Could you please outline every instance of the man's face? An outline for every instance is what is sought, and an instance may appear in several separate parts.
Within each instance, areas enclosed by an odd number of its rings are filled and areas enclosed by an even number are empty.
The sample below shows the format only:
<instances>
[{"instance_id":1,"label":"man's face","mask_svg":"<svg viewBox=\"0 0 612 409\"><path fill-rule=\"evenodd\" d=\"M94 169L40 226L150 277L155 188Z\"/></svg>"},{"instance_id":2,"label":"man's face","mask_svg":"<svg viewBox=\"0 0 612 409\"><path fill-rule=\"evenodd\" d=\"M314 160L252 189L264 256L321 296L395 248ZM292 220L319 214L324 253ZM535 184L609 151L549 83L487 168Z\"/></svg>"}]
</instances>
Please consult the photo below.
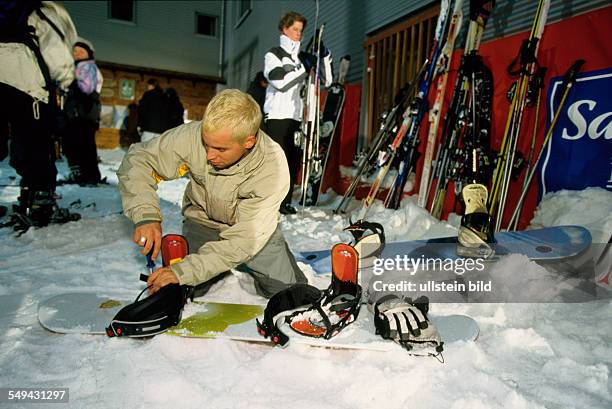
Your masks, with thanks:
<instances>
[{"instance_id":1,"label":"man's face","mask_svg":"<svg viewBox=\"0 0 612 409\"><path fill-rule=\"evenodd\" d=\"M297 42L301 40L303 28L303 23L300 21L296 21L289 27L285 27L282 31L284 35L288 37L292 40Z\"/></svg>"},{"instance_id":2,"label":"man's face","mask_svg":"<svg viewBox=\"0 0 612 409\"><path fill-rule=\"evenodd\" d=\"M207 153L207 160L217 169L224 169L233 165L246 155L251 148L255 145L256 139L254 135L248 136L244 142L240 143L234 140L231 130L227 128L222 129L209 133L203 133L203 143Z\"/></svg>"}]
</instances>

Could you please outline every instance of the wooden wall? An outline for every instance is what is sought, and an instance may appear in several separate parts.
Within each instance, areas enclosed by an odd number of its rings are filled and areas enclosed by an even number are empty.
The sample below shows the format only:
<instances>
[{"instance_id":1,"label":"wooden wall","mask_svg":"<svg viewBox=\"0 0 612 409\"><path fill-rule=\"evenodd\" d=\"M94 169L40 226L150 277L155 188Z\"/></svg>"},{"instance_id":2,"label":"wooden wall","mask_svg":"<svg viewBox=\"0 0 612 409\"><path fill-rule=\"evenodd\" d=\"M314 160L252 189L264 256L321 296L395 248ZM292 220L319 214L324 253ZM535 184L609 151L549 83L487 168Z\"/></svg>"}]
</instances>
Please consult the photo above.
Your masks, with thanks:
<instances>
[{"instance_id":1,"label":"wooden wall","mask_svg":"<svg viewBox=\"0 0 612 409\"><path fill-rule=\"evenodd\" d=\"M147 81L151 78L156 78L162 88L175 88L184 107L188 112L188 119L195 120L200 120L209 101L215 95L218 79L203 76L158 70L152 70L140 67L127 66L110 63L97 62L104 78L101 94L101 102L103 106L127 106L132 103L138 103L147 88ZM101 127L96 135L96 143L99 148L113 149L119 146L119 129L105 127ZM120 98L119 87L121 79L135 80L135 93L133 100L124 99Z\"/></svg>"}]
</instances>

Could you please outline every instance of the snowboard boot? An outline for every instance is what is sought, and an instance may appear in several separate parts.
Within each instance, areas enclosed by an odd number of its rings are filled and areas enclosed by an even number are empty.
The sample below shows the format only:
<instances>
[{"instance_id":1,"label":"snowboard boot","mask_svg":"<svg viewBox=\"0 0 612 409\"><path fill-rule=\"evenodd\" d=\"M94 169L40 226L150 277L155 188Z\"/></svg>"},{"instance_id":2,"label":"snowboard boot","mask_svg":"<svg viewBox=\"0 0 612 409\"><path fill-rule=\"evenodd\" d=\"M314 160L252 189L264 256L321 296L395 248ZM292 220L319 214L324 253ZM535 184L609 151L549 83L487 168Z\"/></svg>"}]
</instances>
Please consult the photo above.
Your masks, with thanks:
<instances>
[{"instance_id":1,"label":"snowboard boot","mask_svg":"<svg viewBox=\"0 0 612 409\"><path fill-rule=\"evenodd\" d=\"M0 205L0 218L2 218L6 215L7 211L8 210L6 206L4 206Z\"/></svg>"},{"instance_id":2,"label":"snowboard boot","mask_svg":"<svg viewBox=\"0 0 612 409\"><path fill-rule=\"evenodd\" d=\"M76 221L81 218L80 214L71 212L66 208L61 208L58 206L53 192L47 191L38 191L32 192L26 187L22 187L19 199L19 204L12 207L14 212L11 216L11 221L6 225L11 225L15 231L23 232L27 231L30 227L43 227L52 224L62 224L72 221Z\"/></svg>"},{"instance_id":3,"label":"snowboard boot","mask_svg":"<svg viewBox=\"0 0 612 409\"><path fill-rule=\"evenodd\" d=\"M80 214L71 212L68 208L60 208L57 203L53 192L45 191L38 191L34 193L34 197L32 203L30 215L35 223L35 227L42 227L51 224L62 224L72 221L76 221L81 218Z\"/></svg>"},{"instance_id":4,"label":"snowboard boot","mask_svg":"<svg viewBox=\"0 0 612 409\"><path fill-rule=\"evenodd\" d=\"M284 215L289 215L296 214L297 212L297 210L291 204L287 203L286 204L282 204L279 210L280 213Z\"/></svg>"},{"instance_id":5,"label":"snowboard boot","mask_svg":"<svg viewBox=\"0 0 612 409\"><path fill-rule=\"evenodd\" d=\"M495 242L492 219L488 213L486 206L488 195L487 188L481 184L471 184L466 186L462 190L462 194L465 205L465 211L461 220L461 224L458 235L457 255L464 257L483 258L489 258L493 256L495 252Z\"/></svg>"},{"instance_id":6,"label":"snowboard boot","mask_svg":"<svg viewBox=\"0 0 612 409\"><path fill-rule=\"evenodd\" d=\"M58 180L57 183L58 185L73 184L78 184L82 183L83 179L82 174L80 167L81 166L72 165L74 166L70 166L70 172L67 178Z\"/></svg>"}]
</instances>

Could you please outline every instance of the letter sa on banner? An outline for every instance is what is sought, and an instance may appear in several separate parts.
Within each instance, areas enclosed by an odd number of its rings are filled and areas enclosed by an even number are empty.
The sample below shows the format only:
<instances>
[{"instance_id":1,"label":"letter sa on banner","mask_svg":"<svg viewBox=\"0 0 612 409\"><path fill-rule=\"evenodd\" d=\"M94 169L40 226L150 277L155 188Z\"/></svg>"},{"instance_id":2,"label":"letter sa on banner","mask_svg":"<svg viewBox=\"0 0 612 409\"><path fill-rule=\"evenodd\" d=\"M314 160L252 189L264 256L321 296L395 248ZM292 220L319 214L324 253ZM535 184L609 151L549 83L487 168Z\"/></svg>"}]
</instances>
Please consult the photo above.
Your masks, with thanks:
<instances>
[{"instance_id":1,"label":"letter sa on banner","mask_svg":"<svg viewBox=\"0 0 612 409\"><path fill-rule=\"evenodd\" d=\"M540 162L540 194L563 189L578 190L593 186L605 188L612 191L612 67L604 70L593 71L580 74L570 93L553 132L549 143ZM555 111L561 98L561 85L564 77L556 77L551 79L548 89L547 104L547 127L549 127Z\"/></svg>"}]
</instances>

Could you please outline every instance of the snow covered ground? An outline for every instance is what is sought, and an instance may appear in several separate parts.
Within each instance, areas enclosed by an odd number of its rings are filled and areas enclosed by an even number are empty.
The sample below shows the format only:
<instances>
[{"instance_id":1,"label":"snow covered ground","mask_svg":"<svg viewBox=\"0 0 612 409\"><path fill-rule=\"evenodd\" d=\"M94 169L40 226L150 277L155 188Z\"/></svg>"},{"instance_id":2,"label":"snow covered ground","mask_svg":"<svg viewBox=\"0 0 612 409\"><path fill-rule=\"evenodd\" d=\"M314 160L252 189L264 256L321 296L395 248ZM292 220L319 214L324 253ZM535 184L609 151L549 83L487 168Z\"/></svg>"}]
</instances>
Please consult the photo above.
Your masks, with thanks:
<instances>
[{"instance_id":1,"label":"snow covered ground","mask_svg":"<svg viewBox=\"0 0 612 409\"><path fill-rule=\"evenodd\" d=\"M279 408L470 408L612 408L611 388L612 350L612 303L608 300L576 304L436 304L431 307L437 314L464 313L476 318L482 332L476 342L446 344L445 365L433 359L411 357L401 350L388 353L324 349L293 345L285 349L225 340L200 340L163 336L144 341L97 336L52 334L39 327L36 314L38 301L63 292L92 291L133 296L143 287L137 278L145 263L130 240L132 227L121 214L115 172L123 154L122 150L100 151L103 161L101 167L112 186L99 188L59 187L63 206L73 205L83 216L82 221L30 231L18 238L8 229L0 230L0 387L69 387L71 403L57 406L76 408ZM612 193L595 188L580 192L562 192L545 197L532 225L582 224L589 228L596 242L607 242L612 230ZM329 210L339 198L326 197L327 206L284 218L281 226L292 249L319 249L349 238L342 230L347 221ZM448 236L457 230L450 224L435 220L407 199L398 211L385 210L380 204L372 210L372 220L384 223L389 241ZM216 285L208 296L208 300L262 303L247 276L237 273ZM180 205L185 179L160 185L165 232L180 232ZM6 162L0 163L0 205L14 202L18 194L15 175ZM518 267L537 276L542 267L519 256L509 256L499 263L508 271ZM316 277L305 267L306 273L315 285L325 288L328 279ZM0 407L39 407L34 404L9 405L0 401ZM66 167L60 163L60 172L66 173Z\"/></svg>"}]
</instances>

